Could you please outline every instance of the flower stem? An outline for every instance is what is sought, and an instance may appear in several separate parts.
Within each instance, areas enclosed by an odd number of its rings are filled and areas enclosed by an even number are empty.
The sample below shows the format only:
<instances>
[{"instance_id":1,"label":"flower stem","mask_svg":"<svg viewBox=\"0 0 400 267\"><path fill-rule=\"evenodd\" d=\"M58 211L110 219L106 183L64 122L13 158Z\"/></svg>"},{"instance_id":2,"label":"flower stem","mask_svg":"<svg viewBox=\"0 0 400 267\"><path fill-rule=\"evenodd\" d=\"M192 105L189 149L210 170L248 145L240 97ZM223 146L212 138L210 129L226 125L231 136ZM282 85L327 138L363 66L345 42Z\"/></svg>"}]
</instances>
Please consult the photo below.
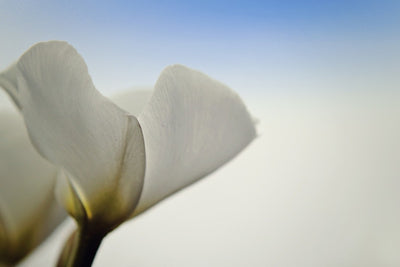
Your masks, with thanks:
<instances>
[{"instance_id":1,"label":"flower stem","mask_svg":"<svg viewBox=\"0 0 400 267\"><path fill-rule=\"evenodd\" d=\"M96 234L91 234L86 231L84 231L81 227L78 233L78 243L77 250L76 250L73 264L71 266L75 267L84 266L91 266L92 263L99 247L102 241L104 236Z\"/></svg>"},{"instance_id":2,"label":"flower stem","mask_svg":"<svg viewBox=\"0 0 400 267\"><path fill-rule=\"evenodd\" d=\"M96 233L89 232L85 227L79 227L71 236L67 242L59 259L57 266L60 267L72 267L91 266L92 264L98 249L105 235L100 235Z\"/></svg>"}]
</instances>

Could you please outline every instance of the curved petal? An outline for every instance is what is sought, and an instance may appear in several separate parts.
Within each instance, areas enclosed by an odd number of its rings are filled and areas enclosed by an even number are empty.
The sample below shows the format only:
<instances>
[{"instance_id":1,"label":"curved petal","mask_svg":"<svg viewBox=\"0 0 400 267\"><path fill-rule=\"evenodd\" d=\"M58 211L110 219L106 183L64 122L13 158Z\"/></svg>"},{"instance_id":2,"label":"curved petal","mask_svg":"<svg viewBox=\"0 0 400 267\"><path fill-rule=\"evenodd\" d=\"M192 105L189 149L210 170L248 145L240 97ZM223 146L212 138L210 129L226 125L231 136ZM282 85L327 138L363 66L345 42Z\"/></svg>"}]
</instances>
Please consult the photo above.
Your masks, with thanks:
<instances>
[{"instance_id":1,"label":"curved petal","mask_svg":"<svg viewBox=\"0 0 400 267\"><path fill-rule=\"evenodd\" d=\"M135 118L119 108L99 93L95 88L88 73L87 67L84 61L74 48L65 42L53 41L34 45L19 59L15 66L16 70L1 73L1 83L17 102L22 111L31 140L41 155L54 164L64 167L68 183L60 180L57 192L61 194L59 198L69 212L74 211L70 206L70 198L78 197L84 208L86 214L71 214L77 219L101 222L113 227L132 211L141 192L143 177L139 177L144 170L144 147L137 155L135 159L141 170L133 173L126 172L123 162L128 160L127 156L133 157L129 154L129 143L132 138L143 147L143 139L141 139L141 130ZM59 192L71 192L67 185L73 185L76 194L68 195ZM135 176L129 178L124 176Z\"/></svg>"},{"instance_id":2,"label":"curved petal","mask_svg":"<svg viewBox=\"0 0 400 267\"><path fill-rule=\"evenodd\" d=\"M156 84L154 93L150 101L138 118L143 130L145 140L147 165L143 191L134 215L138 214L176 191L185 187L210 173L231 159L252 141L255 136L255 129L251 118L239 96L226 86L201 73L179 65L175 65L167 68L163 71Z\"/></svg>"},{"instance_id":3,"label":"curved petal","mask_svg":"<svg viewBox=\"0 0 400 267\"><path fill-rule=\"evenodd\" d=\"M40 243L43 239L49 235L65 216L65 212L57 204L54 198L53 190L57 169L41 157L34 149L31 145L22 120L18 114L7 112L0 112L0 233L0 262L10 263L14 263L22 258Z\"/></svg>"}]
</instances>

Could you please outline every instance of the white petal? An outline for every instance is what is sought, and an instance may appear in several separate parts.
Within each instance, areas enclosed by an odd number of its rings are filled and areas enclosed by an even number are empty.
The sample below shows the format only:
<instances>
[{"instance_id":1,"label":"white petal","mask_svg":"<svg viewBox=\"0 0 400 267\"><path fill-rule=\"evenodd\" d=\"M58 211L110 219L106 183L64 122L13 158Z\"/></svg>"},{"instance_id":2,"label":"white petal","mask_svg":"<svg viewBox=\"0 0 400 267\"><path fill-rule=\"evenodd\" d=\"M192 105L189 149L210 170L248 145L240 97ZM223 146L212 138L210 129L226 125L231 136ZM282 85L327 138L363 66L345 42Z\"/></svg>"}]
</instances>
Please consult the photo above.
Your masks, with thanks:
<instances>
[{"instance_id":1,"label":"white petal","mask_svg":"<svg viewBox=\"0 0 400 267\"><path fill-rule=\"evenodd\" d=\"M46 161L35 151L30 142L22 120L18 114L0 112L0 229L3 235L0 234L0 262L6 260L17 260L39 244L61 221L65 217L65 213L57 204L53 196L53 189L55 181L57 169Z\"/></svg>"},{"instance_id":2,"label":"white petal","mask_svg":"<svg viewBox=\"0 0 400 267\"><path fill-rule=\"evenodd\" d=\"M80 201L88 214L76 216L87 216L91 219L105 216L114 217L108 219L112 221L123 211L114 209L110 212L106 207L115 207L121 203L120 209L133 209L135 205L134 200L138 198L141 190L141 183L135 183L143 178L133 177L128 187L125 183L126 179L120 176L124 172L123 163L126 159L129 139L136 135L137 121L100 94L95 88L88 73L87 67L84 61L74 48L64 42L53 41L34 45L19 60L16 65L17 73L8 71L2 74L3 86L11 83L11 88L5 88L14 97L21 108L31 140L39 152L47 159L56 165L63 166L66 170L67 177L71 180ZM64 195L60 197L65 205L69 205L68 199ZM124 184L123 196L119 194L121 182ZM144 159L138 158L139 163L144 166ZM138 139L135 141L143 143L143 140ZM64 188L65 193L71 188ZM61 185L69 184L60 181ZM17 77L17 84L13 81ZM129 207L124 206L129 202ZM12 81L7 83L3 80ZM65 207L70 211L70 207Z\"/></svg>"},{"instance_id":3,"label":"white petal","mask_svg":"<svg viewBox=\"0 0 400 267\"><path fill-rule=\"evenodd\" d=\"M142 194L135 215L143 211L178 190L198 180L216 169L231 159L252 141L255 136L255 129L251 118L239 96L226 86L212 79L201 73L182 66L176 65L165 69L156 84L154 93L149 103L139 117L139 122L142 126L146 150L146 174Z\"/></svg>"}]
</instances>

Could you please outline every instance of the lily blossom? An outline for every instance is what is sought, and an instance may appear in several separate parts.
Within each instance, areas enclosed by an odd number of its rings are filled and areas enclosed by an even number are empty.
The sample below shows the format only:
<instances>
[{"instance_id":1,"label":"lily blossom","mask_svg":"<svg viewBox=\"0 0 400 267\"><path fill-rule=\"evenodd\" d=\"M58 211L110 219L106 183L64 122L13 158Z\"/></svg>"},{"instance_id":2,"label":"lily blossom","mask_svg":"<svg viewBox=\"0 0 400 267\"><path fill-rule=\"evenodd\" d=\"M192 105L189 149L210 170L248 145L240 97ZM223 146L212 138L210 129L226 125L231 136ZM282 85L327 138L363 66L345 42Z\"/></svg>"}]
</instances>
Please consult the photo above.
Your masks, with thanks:
<instances>
[{"instance_id":1,"label":"lily blossom","mask_svg":"<svg viewBox=\"0 0 400 267\"><path fill-rule=\"evenodd\" d=\"M15 264L23 258L44 240L65 217L65 213L60 206L58 206L54 198L54 186L56 179L57 169L41 157L34 149L29 140L24 123L20 115L14 110L1 110L0 113L0 264Z\"/></svg>"},{"instance_id":2,"label":"lily blossom","mask_svg":"<svg viewBox=\"0 0 400 267\"><path fill-rule=\"evenodd\" d=\"M66 209L79 223L87 225L91 231L110 231L126 220L141 213L175 192L191 184L212 172L234 157L252 141L256 134L252 119L239 96L226 86L197 71L178 65L169 66L162 72L148 101L140 111L132 100L132 106L137 113L129 113L129 106L124 110L102 95L95 89L84 61L74 48L67 43L58 41L51 41L34 45L15 64L0 74L0 84L21 109L32 143L43 157L64 169L64 174L57 179L56 196Z\"/></svg>"}]
</instances>

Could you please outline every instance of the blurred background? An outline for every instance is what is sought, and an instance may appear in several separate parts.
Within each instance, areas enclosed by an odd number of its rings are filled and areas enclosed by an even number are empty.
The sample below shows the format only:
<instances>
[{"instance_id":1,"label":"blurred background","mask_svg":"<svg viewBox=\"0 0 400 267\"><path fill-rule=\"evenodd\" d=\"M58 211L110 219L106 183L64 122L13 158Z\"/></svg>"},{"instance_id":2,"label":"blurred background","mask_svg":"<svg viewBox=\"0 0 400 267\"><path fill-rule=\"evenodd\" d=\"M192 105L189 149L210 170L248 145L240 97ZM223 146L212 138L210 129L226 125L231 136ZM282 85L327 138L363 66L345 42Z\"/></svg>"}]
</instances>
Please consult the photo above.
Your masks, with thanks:
<instances>
[{"instance_id":1,"label":"blurred background","mask_svg":"<svg viewBox=\"0 0 400 267\"><path fill-rule=\"evenodd\" d=\"M100 1L0 0L0 69L4 69L37 41L66 40L76 48L86 61L96 87L107 96L138 86L153 86L163 68L170 64L179 63L201 71L231 87L240 94L250 111L259 121L258 127L259 137L235 159L207 178L163 202L139 217L124 224L105 239L93 266L364 266L400 266L400 26L400 1L267 1L185 1L181 0L157 1ZM57 252L70 227L67 222L21 266L49 266L57 259Z\"/></svg>"}]
</instances>

